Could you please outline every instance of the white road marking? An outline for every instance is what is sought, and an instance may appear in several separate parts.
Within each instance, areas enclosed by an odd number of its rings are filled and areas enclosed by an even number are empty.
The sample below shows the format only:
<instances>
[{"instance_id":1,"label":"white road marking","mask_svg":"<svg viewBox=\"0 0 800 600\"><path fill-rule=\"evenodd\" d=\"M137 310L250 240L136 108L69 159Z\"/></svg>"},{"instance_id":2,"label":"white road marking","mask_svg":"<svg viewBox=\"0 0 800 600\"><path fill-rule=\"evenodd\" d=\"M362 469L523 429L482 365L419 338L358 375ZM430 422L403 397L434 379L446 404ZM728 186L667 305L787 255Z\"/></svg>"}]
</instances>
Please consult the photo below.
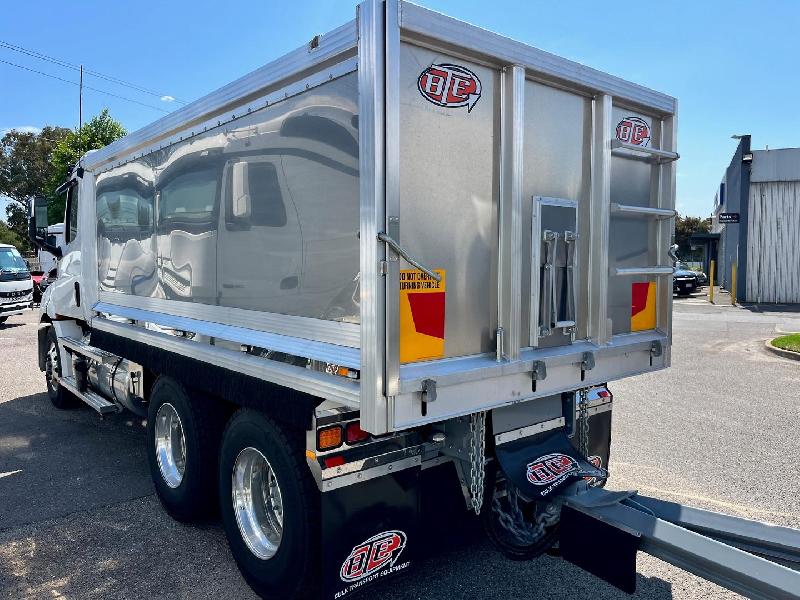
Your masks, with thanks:
<instances>
[{"instance_id":1,"label":"white road marking","mask_svg":"<svg viewBox=\"0 0 800 600\"><path fill-rule=\"evenodd\" d=\"M20 473L23 471L19 468L18 470L7 472L0 472L0 478L2 478Z\"/></svg>"}]
</instances>

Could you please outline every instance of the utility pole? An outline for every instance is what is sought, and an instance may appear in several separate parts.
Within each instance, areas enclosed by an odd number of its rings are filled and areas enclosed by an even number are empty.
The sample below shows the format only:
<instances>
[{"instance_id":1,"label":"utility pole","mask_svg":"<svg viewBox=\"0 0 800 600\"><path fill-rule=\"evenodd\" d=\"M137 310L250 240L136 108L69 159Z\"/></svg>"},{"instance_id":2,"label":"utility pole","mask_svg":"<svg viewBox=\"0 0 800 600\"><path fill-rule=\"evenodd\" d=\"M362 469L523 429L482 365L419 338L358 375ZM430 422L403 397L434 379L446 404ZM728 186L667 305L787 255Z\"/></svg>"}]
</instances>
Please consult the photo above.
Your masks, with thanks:
<instances>
[{"instance_id":1,"label":"utility pole","mask_svg":"<svg viewBox=\"0 0 800 600\"><path fill-rule=\"evenodd\" d=\"M78 130L79 142L79 156L82 156L83 152L82 143L81 131L82 127L82 104L83 82L83 67L81 63L80 68L79 98L79 126Z\"/></svg>"}]
</instances>

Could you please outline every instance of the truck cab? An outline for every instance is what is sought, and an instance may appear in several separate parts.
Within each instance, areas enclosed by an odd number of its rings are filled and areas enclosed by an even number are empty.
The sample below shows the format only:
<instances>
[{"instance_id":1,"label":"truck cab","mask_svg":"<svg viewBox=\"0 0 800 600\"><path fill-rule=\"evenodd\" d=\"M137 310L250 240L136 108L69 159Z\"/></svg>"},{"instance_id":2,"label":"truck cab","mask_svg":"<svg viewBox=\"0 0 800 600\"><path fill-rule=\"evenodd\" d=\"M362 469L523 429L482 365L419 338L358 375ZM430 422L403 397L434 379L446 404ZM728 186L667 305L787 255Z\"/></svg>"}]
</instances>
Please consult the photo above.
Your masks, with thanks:
<instances>
[{"instance_id":1,"label":"truck cab","mask_svg":"<svg viewBox=\"0 0 800 600\"><path fill-rule=\"evenodd\" d=\"M9 316L21 314L33 308L33 284L31 274L27 264L15 246L0 243L0 325L5 322Z\"/></svg>"}]
</instances>

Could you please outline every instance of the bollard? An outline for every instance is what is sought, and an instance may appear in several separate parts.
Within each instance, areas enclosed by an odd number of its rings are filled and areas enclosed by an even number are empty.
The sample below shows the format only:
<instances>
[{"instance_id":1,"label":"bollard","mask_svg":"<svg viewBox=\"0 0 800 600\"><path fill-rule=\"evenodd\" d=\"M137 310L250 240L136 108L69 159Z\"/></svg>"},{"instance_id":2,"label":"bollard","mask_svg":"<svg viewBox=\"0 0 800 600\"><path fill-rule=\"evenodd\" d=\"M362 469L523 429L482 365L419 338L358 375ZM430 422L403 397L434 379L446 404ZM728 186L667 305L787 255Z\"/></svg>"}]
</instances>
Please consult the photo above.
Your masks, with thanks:
<instances>
[{"instance_id":1,"label":"bollard","mask_svg":"<svg viewBox=\"0 0 800 600\"><path fill-rule=\"evenodd\" d=\"M715 266L715 262L713 259L710 263L709 288L709 302L713 304L714 300L714 284Z\"/></svg>"},{"instance_id":2,"label":"bollard","mask_svg":"<svg viewBox=\"0 0 800 600\"><path fill-rule=\"evenodd\" d=\"M731 304L735 306L736 304L737 277L737 264L733 263L732 267L731 288L730 292L731 294Z\"/></svg>"}]
</instances>

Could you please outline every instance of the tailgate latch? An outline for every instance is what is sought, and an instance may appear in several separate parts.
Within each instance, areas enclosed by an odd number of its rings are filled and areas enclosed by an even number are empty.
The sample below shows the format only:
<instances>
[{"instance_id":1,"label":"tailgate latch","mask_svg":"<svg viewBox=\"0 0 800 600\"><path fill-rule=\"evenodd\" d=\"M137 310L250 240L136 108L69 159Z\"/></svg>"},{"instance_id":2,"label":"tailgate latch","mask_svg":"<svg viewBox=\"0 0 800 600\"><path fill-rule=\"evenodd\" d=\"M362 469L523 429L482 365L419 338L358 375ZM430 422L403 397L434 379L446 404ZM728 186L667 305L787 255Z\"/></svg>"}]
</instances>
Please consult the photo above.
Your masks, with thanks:
<instances>
[{"instance_id":1,"label":"tailgate latch","mask_svg":"<svg viewBox=\"0 0 800 600\"><path fill-rule=\"evenodd\" d=\"M594 353L588 351L583 353L581 363L580 362L581 370L581 381L585 380L586 371L591 370L595 367L595 360Z\"/></svg>"},{"instance_id":2,"label":"tailgate latch","mask_svg":"<svg viewBox=\"0 0 800 600\"><path fill-rule=\"evenodd\" d=\"M421 384L422 390L422 402L427 403L435 402L437 397L436 385L436 381L432 379L424 379Z\"/></svg>"}]
</instances>

